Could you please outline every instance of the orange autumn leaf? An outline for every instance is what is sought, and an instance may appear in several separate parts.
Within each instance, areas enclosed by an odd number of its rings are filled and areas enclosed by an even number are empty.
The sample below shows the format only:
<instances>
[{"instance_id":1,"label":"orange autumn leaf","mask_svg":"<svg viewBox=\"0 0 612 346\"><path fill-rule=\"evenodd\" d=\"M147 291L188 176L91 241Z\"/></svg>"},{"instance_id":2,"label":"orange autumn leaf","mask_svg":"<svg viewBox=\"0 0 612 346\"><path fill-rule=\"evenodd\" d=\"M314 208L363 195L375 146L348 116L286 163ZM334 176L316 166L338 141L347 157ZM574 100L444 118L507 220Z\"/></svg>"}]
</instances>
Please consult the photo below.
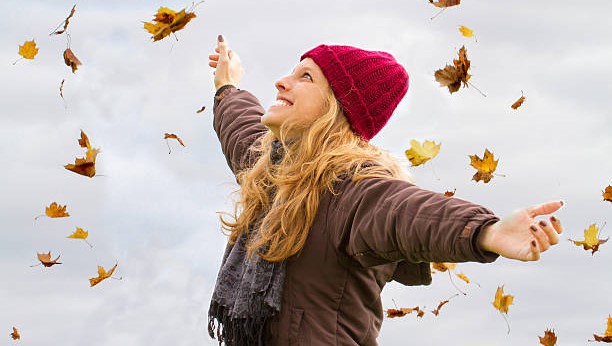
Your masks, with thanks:
<instances>
[{"instance_id":1,"label":"orange autumn leaf","mask_svg":"<svg viewBox=\"0 0 612 346\"><path fill-rule=\"evenodd\" d=\"M608 185L602 193L602 196L605 202L606 201L612 202L612 186L610 185Z\"/></svg>"},{"instance_id":2,"label":"orange autumn leaf","mask_svg":"<svg viewBox=\"0 0 612 346\"><path fill-rule=\"evenodd\" d=\"M64 61L67 66L71 67L73 73L76 73L75 72L81 64L80 60L76 57L70 48L68 48L63 52Z\"/></svg>"},{"instance_id":3,"label":"orange autumn leaf","mask_svg":"<svg viewBox=\"0 0 612 346\"><path fill-rule=\"evenodd\" d=\"M439 0L434 2L434 0L429 0L430 3L435 6L441 8L451 7L452 6L459 5L461 0Z\"/></svg>"},{"instance_id":4,"label":"orange autumn leaf","mask_svg":"<svg viewBox=\"0 0 612 346\"><path fill-rule=\"evenodd\" d=\"M599 239L599 229L596 224L591 224L588 228L584 230L584 238L586 239L580 241L568 239L578 246L583 246L583 250L592 250L592 255L599 250L599 246L607 242L609 238L603 239Z\"/></svg>"},{"instance_id":5,"label":"orange autumn leaf","mask_svg":"<svg viewBox=\"0 0 612 346\"><path fill-rule=\"evenodd\" d=\"M67 205L62 206L62 205L57 204L56 202L52 202L49 206L45 208L45 213L48 217L53 218L66 217L71 216L66 211Z\"/></svg>"},{"instance_id":6,"label":"orange autumn leaf","mask_svg":"<svg viewBox=\"0 0 612 346\"><path fill-rule=\"evenodd\" d=\"M65 32L68 26L69 22L69 21L74 14L75 13L76 3L72 8L70 13L67 17L63 22L63 28L61 23L52 33L48 34L51 35L59 35ZM61 29L59 28L62 27Z\"/></svg>"},{"instance_id":7,"label":"orange autumn leaf","mask_svg":"<svg viewBox=\"0 0 612 346\"><path fill-rule=\"evenodd\" d=\"M557 337L553 330L547 329L544 333L543 337L538 336L540 344L544 345L545 346L555 346L557 341Z\"/></svg>"},{"instance_id":8,"label":"orange autumn leaf","mask_svg":"<svg viewBox=\"0 0 612 346\"><path fill-rule=\"evenodd\" d=\"M184 28L188 24L190 20L197 16L192 12L186 12L186 9L176 12L169 8L165 7L160 7L155 15L154 14L153 22L144 22L144 29L154 36L151 37L155 41L160 40L171 34Z\"/></svg>"},{"instance_id":9,"label":"orange autumn leaf","mask_svg":"<svg viewBox=\"0 0 612 346\"><path fill-rule=\"evenodd\" d=\"M432 268L436 270L441 272L445 272L448 270L452 270L456 268L457 264L458 263L439 262L432 262L431 264Z\"/></svg>"},{"instance_id":10,"label":"orange autumn leaf","mask_svg":"<svg viewBox=\"0 0 612 346\"><path fill-rule=\"evenodd\" d=\"M470 279L463 273L458 273L460 274L456 274L456 276L465 282L469 284L470 283Z\"/></svg>"},{"instance_id":11,"label":"orange autumn leaf","mask_svg":"<svg viewBox=\"0 0 612 346\"><path fill-rule=\"evenodd\" d=\"M442 69L435 71L435 80L439 83L441 87L447 87L451 94L459 90L461 83L466 87L471 76L468 72L470 67L470 61L467 57L465 46L462 46L458 52L459 58L453 60L453 65L447 65Z\"/></svg>"},{"instance_id":12,"label":"orange autumn leaf","mask_svg":"<svg viewBox=\"0 0 612 346\"><path fill-rule=\"evenodd\" d=\"M601 336L593 333L595 341L600 342L612 343L612 318L610 315L607 320L607 327L605 333Z\"/></svg>"},{"instance_id":13,"label":"orange autumn leaf","mask_svg":"<svg viewBox=\"0 0 612 346\"><path fill-rule=\"evenodd\" d=\"M51 252L46 253L48 254L42 253L37 253L37 257L41 264L46 267L50 267L56 264L62 264L61 262L57 262L57 261L61 255L59 255L53 260L51 260Z\"/></svg>"},{"instance_id":14,"label":"orange autumn leaf","mask_svg":"<svg viewBox=\"0 0 612 346\"><path fill-rule=\"evenodd\" d=\"M513 300L513 296L511 295L504 295L504 293L503 286L497 288L495 296L494 302L492 302L493 306L502 313L508 313L508 309L511 304L512 306Z\"/></svg>"},{"instance_id":15,"label":"orange autumn leaf","mask_svg":"<svg viewBox=\"0 0 612 346\"><path fill-rule=\"evenodd\" d=\"M98 266L98 277L92 278L89 279L90 283L90 287L92 287L96 285L102 281L112 276L112 275L116 268L118 264L117 262L108 272L102 266Z\"/></svg>"},{"instance_id":16,"label":"orange autumn leaf","mask_svg":"<svg viewBox=\"0 0 612 346\"><path fill-rule=\"evenodd\" d=\"M13 332L9 334L13 340L19 340L21 336L20 336L19 332L16 327L12 326Z\"/></svg>"},{"instance_id":17,"label":"orange autumn leaf","mask_svg":"<svg viewBox=\"0 0 612 346\"><path fill-rule=\"evenodd\" d=\"M425 163L431 159L438 155L442 143L436 144L434 141L424 140L422 144L418 141L413 139L410 142L411 147L404 152L406 156L413 166L418 166Z\"/></svg>"},{"instance_id":18,"label":"orange autumn leaf","mask_svg":"<svg viewBox=\"0 0 612 346\"><path fill-rule=\"evenodd\" d=\"M95 149L91 146L88 138L82 129L81 132L81 137L78 141L81 147L87 148L86 154L84 158L75 158L75 164L68 164L63 167L78 174L86 176L92 178L95 174L95 165L96 157L99 152L99 149Z\"/></svg>"},{"instance_id":19,"label":"orange autumn leaf","mask_svg":"<svg viewBox=\"0 0 612 346\"><path fill-rule=\"evenodd\" d=\"M23 58L28 59L34 59L34 58L37 54L39 50L36 46L36 44L34 40L30 40L32 41L25 41L24 44L19 46L19 50L18 52Z\"/></svg>"},{"instance_id":20,"label":"orange autumn leaf","mask_svg":"<svg viewBox=\"0 0 612 346\"><path fill-rule=\"evenodd\" d=\"M511 105L511 108L515 110L519 108L523 103L525 101L525 97L523 94L520 98Z\"/></svg>"},{"instance_id":21,"label":"orange autumn leaf","mask_svg":"<svg viewBox=\"0 0 612 346\"><path fill-rule=\"evenodd\" d=\"M456 189L452 190L454 191L447 191L443 194L447 197L453 197L455 195Z\"/></svg>"},{"instance_id":22,"label":"orange autumn leaf","mask_svg":"<svg viewBox=\"0 0 612 346\"><path fill-rule=\"evenodd\" d=\"M413 308L388 309L387 312L387 317L389 318L402 317L413 312L416 312L418 317L422 318L425 312L418 307L420 306L417 306Z\"/></svg>"},{"instance_id":23,"label":"orange autumn leaf","mask_svg":"<svg viewBox=\"0 0 612 346\"><path fill-rule=\"evenodd\" d=\"M471 179L477 182L481 180L485 183L487 183L493 178L493 173L496 169L499 160L494 160L493 154L486 148L482 159L476 155L469 155L471 161L470 165L478 170Z\"/></svg>"},{"instance_id":24,"label":"orange autumn leaf","mask_svg":"<svg viewBox=\"0 0 612 346\"><path fill-rule=\"evenodd\" d=\"M443 306L449 302L449 300L444 300L439 303L436 309L431 311L434 315L438 316L441 308Z\"/></svg>"},{"instance_id":25,"label":"orange autumn leaf","mask_svg":"<svg viewBox=\"0 0 612 346\"><path fill-rule=\"evenodd\" d=\"M184 147L186 147L185 146L182 140L175 134L164 133L164 139L170 139L168 138L175 139Z\"/></svg>"}]
</instances>

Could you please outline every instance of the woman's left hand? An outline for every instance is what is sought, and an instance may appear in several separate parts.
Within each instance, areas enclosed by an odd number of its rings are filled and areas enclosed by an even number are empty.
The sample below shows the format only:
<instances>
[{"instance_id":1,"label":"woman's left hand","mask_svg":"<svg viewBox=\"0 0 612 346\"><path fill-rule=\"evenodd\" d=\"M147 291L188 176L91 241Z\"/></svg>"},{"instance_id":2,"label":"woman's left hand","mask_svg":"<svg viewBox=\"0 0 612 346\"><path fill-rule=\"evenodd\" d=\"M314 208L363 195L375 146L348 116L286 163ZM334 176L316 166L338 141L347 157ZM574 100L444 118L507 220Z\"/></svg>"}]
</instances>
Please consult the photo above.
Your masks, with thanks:
<instances>
[{"instance_id":1,"label":"woman's left hand","mask_svg":"<svg viewBox=\"0 0 612 346\"><path fill-rule=\"evenodd\" d=\"M540 259L540 253L548 249L559 242L559 234L562 233L562 227L559 219L554 216L549 216L549 221L543 220L536 220L536 216L551 214L563 206L563 201L556 201L526 208L516 211L512 215L486 227L481 231L478 237L478 244L483 250L496 253L504 257L524 261L534 261Z\"/></svg>"}]
</instances>

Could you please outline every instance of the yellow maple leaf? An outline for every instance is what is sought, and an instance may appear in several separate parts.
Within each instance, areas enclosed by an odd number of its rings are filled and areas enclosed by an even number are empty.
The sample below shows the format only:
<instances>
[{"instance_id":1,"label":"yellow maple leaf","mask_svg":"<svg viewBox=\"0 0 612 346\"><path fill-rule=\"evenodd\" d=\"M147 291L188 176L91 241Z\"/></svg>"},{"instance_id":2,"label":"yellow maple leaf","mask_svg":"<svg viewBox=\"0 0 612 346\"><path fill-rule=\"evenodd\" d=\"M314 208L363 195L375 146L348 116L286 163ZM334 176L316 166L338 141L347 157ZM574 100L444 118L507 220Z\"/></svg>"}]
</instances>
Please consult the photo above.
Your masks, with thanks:
<instances>
[{"instance_id":1,"label":"yellow maple leaf","mask_svg":"<svg viewBox=\"0 0 612 346\"><path fill-rule=\"evenodd\" d=\"M68 164L63 167L78 174L86 176L91 178L96 174L95 165L96 157L100 150L98 149L93 149L90 144L87 135L81 129L81 138L78 140L79 146L87 148L86 154L84 158L75 158L75 164Z\"/></svg>"},{"instance_id":2,"label":"yellow maple leaf","mask_svg":"<svg viewBox=\"0 0 612 346\"><path fill-rule=\"evenodd\" d=\"M191 19L195 18L197 16L192 12L186 12L186 8L178 12L166 7L160 7L155 15L154 14L153 22L144 22L144 29L154 36L151 37L155 41L161 40L172 33L183 29Z\"/></svg>"},{"instance_id":3,"label":"yellow maple leaf","mask_svg":"<svg viewBox=\"0 0 612 346\"><path fill-rule=\"evenodd\" d=\"M112 275L116 268L118 264L117 262L108 272L102 266L98 266L98 277L92 278L89 279L90 283L90 287L92 287L96 285L102 281L108 278Z\"/></svg>"},{"instance_id":4,"label":"yellow maple leaf","mask_svg":"<svg viewBox=\"0 0 612 346\"><path fill-rule=\"evenodd\" d=\"M45 208L45 213L48 217L52 218L67 217L70 215L66 211L67 205L60 205L55 202L53 202L49 205L50 206Z\"/></svg>"},{"instance_id":5,"label":"yellow maple leaf","mask_svg":"<svg viewBox=\"0 0 612 346\"><path fill-rule=\"evenodd\" d=\"M612 341L612 318L610 315L607 320L607 328L603 336L601 336L594 334L595 341L602 342L611 343Z\"/></svg>"},{"instance_id":6,"label":"yellow maple leaf","mask_svg":"<svg viewBox=\"0 0 612 346\"><path fill-rule=\"evenodd\" d=\"M75 232L74 232L68 236L67 237L67 238L80 239L87 239L88 235L88 231L84 231L82 228L78 227L76 227L76 228Z\"/></svg>"},{"instance_id":7,"label":"yellow maple leaf","mask_svg":"<svg viewBox=\"0 0 612 346\"><path fill-rule=\"evenodd\" d=\"M456 274L456 276L465 282L469 284L470 283L470 279L462 272L463 273Z\"/></svg>"},{"instance_id":8,"label":"yellow maple leaf","mask_svg":"<svg viewBox=\"0 0 612 346\"><path fill-rule=\"evenodd\" d=\"M413 166L417 166L425 163L431 159L438 155L442 143L437 144L433 141L425 140L422 144L413 138L410 142L411 147L404 152L408 160L411 162Z\"/></svg>"},{"instance_id":9,"label":"yellow maple leaf","mask_svg":"<svg viewBox=\"0 0 612 346\"><path fill-rule=\"evenodd\" d=\"M502 313L508 313L508 308L513 302L513 296L511 295L504 295L504 293L503 286L497 288L495 296L494 302L492 302L493 306Z\"/></svg>"},{"instance_id":10,"label":"yellow maple leaf","mask_svg":"<svg viewBox=\"0 0 612 346\"><path fill-rule=\"evenodd\" d=\"M599 233L599 229L596 224L591 224L588 228L584 230L584 240L580 241L568 239L578 246L583 246L584 250L592 250L592 255L599 250L599 245L603 244L607 242L609 238L605 239L599 239L598 235Z\"/></svg>"},{"instance_id":11,"label":"yellow maple leaf","mask_svg":"<svg viewBox=\"0 0 612 346\"><path fill-rule=\"evenodd\" d=\"M482 159L476 155L469 155L471 161L470 165L478 170L471 179L477 181L483 180L484 183L488 183L493 177L493 173L496 169L499 160L494 160L493 154L486 148Z\"/></svg>"},{"instance_id":12,"label":"yellow maple leaf","mask_svg":"<svg viewBox=\"0 0 612 346\"><path fill-rule=\"evenodd\" d=\"M469 29L469 28L462 25L463 26L460 26L458 30L459 30L464 37L473 37L473 30Z\"/></svg>"},{"instance_id":13,"label":"yellow maple leaf","mask_svg":"<svg viewBox=\"0 0 612 346\"><path fill-rule=\"evenodd\" d=\"M19 55L26 59L34 59L34 58L37 54L39 50L36 46L36 44L34 40L30 40L32 41L25 41L24 44L19 46Z\"/></svg>"}]
</instances>

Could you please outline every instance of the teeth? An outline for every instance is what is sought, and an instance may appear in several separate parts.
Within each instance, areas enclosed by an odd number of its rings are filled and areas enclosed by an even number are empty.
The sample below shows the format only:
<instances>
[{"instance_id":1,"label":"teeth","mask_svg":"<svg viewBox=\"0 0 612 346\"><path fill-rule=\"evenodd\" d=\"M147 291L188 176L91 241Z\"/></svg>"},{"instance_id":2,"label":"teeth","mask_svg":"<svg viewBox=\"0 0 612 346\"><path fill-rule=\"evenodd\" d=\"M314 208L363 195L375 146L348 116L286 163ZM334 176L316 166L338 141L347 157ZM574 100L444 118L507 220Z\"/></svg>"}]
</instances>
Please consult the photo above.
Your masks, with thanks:
<instances>
[{"instance_id":1,"label":"teeth","mask_svg":"<svg viewBox=\"0 0 612 346\"><path fill-rule=\"evenodd\" d=\"M290 106L290 103L284 100L280 99L278 101L277 99L275 105L286 106Z\"/></svg>"}]
</instances>

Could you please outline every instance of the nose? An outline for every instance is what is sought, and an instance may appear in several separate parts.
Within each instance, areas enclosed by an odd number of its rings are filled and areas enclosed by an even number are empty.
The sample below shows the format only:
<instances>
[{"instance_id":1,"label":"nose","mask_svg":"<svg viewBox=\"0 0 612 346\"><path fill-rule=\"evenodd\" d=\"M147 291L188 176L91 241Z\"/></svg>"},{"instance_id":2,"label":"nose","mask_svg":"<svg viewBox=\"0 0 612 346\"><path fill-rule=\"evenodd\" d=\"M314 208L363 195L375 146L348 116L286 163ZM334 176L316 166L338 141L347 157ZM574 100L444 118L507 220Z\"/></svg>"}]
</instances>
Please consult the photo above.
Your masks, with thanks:
<instances>
[{"instance_id":1,"label":"nose","mask_svg":"<svg viewBox=\"0 0 612 346\"><path fill-rule=\"evenodd\" d=\"M288 78L290 76L285 76L276 81L275 86L279 91L285 91L289 89L290 89L290 84Z\"/></svg>"}]
</instances>

